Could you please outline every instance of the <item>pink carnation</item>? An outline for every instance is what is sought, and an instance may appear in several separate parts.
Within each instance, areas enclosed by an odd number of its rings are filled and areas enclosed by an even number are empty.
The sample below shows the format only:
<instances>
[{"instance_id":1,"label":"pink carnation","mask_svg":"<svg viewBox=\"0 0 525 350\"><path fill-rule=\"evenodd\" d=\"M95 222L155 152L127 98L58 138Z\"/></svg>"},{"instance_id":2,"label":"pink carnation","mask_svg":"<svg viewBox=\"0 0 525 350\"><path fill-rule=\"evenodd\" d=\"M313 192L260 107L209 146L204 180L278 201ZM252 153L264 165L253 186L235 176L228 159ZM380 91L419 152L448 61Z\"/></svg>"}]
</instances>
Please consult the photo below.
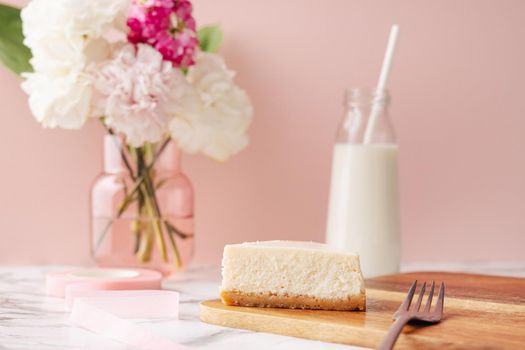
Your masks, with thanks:
<instances>
[{"instance_id":1,"label":"pink carnation","mask_svg":"<svg viewBox=\"0 0 525 350\"><path fill-rule=\"evenodd\" d=\"M170 114L179 107L180 99L184 95L188 85L182 72L163 59L160 53L149 45L141 44L135 45L127 44L114 52L112 59L102 63L92 68L94 84L93 109L94 115L105 116L105 123L116 131L125 135L127 143L138 148L146 142L154 143L159 142L166 133Z\"/></svg>"},{"instance_id":2,"label":"pink carnation","mask_svg":"<svg viewBox=\"0 0 525 350\"><path fill-rule=\"evenodd\" d=\"M165 60L171 61L177 67L188 67L194 64L194 57L198 42L196 31L196 24L192 14L192 6L190 0L133 0L130 10L127 23L130 30L128 34L128 40L133 43L145 43L154 47L161 53Z\"/></svg>"}]
</instances>

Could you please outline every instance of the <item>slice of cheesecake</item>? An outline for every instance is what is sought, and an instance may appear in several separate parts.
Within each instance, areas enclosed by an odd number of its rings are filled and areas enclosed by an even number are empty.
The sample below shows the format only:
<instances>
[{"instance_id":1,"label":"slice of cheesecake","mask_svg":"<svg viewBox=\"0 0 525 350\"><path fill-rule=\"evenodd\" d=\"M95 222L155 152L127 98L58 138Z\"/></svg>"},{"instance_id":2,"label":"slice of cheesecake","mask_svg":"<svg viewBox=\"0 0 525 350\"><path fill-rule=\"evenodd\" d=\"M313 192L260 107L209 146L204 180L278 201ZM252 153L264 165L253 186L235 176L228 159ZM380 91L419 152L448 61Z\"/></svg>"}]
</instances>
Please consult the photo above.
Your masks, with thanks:
<instances>
[{"instance_id":1,"label":"slice of cheesecake","mask_svg":"<svg viewBox=\"0 0 525 350\"><path fill-rule=\"evenodd\" d=\"M365 287L357 255L335 250L327 245L313 242L277 241L267 241L227 245L224 249L222 264L222 284L220 294L223 303L227 305L269 307L335 310L365 310Z\"/></svg>"}]
</instances>

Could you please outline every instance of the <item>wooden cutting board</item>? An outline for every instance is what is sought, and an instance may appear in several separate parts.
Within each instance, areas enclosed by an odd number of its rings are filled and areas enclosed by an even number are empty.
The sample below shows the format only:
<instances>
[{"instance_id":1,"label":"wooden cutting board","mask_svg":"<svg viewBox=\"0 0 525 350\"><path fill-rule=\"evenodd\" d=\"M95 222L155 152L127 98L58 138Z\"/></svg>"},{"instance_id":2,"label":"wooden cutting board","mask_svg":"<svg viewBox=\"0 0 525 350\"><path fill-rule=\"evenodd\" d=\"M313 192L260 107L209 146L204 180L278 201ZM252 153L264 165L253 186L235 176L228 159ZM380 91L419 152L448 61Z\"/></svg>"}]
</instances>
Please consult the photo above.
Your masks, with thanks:
<instances>
[{"instance_id":1,"label":"wooden cutting board","mask_svg":"<svg viewBox=\"0 0 525 350\"><path fill-rule=\"evenodd\" d=\"M200 318L204 322L223 326L331 342L369 347L377 347L392 323L392 316L404 298L413 280L445 282L446 292L444 318L440 324L429 326L410 325L405 328L396 345L396 349L525 349L525 279L439 272L421 272L387 276L366 280L367 312L352 312L241 307L225 306L218 300L203 301L200 306Z\"/></svg>"}]
</instances>

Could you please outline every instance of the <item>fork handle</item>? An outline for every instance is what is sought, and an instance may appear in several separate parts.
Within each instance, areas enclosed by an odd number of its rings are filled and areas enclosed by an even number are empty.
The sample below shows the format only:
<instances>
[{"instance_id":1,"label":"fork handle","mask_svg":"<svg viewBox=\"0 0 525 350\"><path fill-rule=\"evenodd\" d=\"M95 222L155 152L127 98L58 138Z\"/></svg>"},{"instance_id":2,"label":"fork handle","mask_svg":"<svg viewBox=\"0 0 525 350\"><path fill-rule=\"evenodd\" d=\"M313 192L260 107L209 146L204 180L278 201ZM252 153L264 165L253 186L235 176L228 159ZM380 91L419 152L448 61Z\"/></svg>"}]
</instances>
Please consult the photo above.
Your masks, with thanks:
<instances>
[{"instance_id":1,"label":"fork handle","mask_svg":"<svg viewBox=\"0 0 525 350\"><path fill-rule=\"evenodd\" d=\"M391 326L387 334L377 349L380 350L392 350L397 339L399 335L404 327L408 322L411 319L407 317L401 317L397 319Z\"/></svg>"}]
</instances>

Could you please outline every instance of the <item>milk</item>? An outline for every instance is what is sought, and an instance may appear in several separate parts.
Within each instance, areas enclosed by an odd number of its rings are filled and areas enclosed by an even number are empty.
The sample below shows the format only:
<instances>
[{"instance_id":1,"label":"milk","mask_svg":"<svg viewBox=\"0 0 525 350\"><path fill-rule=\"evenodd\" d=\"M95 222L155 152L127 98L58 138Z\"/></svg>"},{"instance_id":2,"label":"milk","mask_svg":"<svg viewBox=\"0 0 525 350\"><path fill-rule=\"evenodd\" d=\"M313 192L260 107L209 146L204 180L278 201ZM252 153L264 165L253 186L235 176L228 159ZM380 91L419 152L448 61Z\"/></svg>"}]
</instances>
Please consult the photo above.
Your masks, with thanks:
<instances>
[{"instance_id":1,"label":"milk","mask_svg":"<svg viewBox=\"0 0 525 350\"><path fill-rule=\"evenodd\" d=\"M400 232L398 186L398 170L397 161L398 147L394 144L373 144L369 145L345 143L338 143L334 145L327 231L327 244L360 254L361 269L365 277L371 277L399 272L400 252Z\"/></svg>"}]
</instances>

